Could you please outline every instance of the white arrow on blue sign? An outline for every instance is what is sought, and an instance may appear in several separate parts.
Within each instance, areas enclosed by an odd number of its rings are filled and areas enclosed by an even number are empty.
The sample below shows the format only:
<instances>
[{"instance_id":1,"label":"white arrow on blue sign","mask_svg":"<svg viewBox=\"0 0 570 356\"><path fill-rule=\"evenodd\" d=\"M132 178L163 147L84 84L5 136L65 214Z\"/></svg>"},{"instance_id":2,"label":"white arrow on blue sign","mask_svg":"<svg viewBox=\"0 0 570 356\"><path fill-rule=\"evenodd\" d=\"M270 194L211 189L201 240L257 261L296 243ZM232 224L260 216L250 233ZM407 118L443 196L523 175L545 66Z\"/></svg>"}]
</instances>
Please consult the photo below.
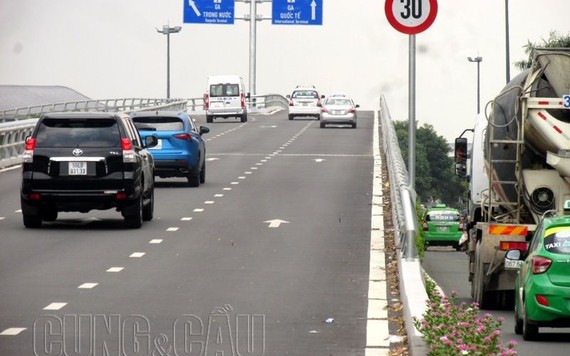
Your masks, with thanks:
<instances>
[{"instance_id":1,"label":"white arrow on blue sign","mask_svg":"<svg viewBox=\"0 0 570 356\"><path fill-rule=\"evenodd\" d=\"M209 24L234 24L235 0L183 0L184 5L183 8L183 23Z\"/></svg>"},{"instance_id":2,"label":"white arrow on blue sign","mask_svg":"<svg viewBox=\"0 0 570 356\"><path fill-rule=\"evenodd\" d=\"M272 5L272 24L285 25L322 25L322 10L323 0L273 0Z\"/></svg>"}]
</instances>

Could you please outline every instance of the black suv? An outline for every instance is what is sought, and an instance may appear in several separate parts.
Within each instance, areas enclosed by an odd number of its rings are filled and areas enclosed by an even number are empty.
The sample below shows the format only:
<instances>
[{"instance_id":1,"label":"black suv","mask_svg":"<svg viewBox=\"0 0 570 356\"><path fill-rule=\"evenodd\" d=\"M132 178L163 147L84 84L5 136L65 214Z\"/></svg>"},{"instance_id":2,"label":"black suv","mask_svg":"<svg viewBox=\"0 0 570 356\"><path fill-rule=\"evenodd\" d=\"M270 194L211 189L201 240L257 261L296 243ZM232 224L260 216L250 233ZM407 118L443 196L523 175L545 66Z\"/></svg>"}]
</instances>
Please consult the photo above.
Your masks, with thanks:
<instances>
[{"instance_id":1,"label":"black suv","mask_svg":"<svg viewBox=\"0 0 570 356\"><path fill-rule=\"evenodd\" d=\"M23 155L23 167L21 191L21 206L24 225L29 228L41 227L43 221L55 221L59 212L75 211L85 213L95 209L104 210L114 208L121 212L129 228L140 228L143 220L148 221L153 218L154 202L154 160L146 148L154 147L158 141L156 136L148 136L143 143L135 126L127 114L119 113L89 112L46 113L39 120L31 136L27 138Z\"/></svg>"}]
</instances>

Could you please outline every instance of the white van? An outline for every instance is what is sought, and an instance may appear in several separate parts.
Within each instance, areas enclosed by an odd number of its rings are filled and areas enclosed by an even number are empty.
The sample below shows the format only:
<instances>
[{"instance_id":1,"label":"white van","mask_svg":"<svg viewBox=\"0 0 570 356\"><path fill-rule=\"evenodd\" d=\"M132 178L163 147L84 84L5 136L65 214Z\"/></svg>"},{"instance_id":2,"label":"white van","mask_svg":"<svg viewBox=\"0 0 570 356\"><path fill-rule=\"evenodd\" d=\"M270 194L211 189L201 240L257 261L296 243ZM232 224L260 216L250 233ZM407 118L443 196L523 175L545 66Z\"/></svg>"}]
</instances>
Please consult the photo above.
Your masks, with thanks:
<instances>
[{"instance_id":1,"label":"white van","mask_svg":"<svg viewBox=\"0 0 570 356\"><path fill-rule=\"evenodd\" d=\"M247 122L247 111L246 98L249 98L249 93L245 94L245 88L243 78L237 75L221 75L219 76L209 76L208 81L207 93L204 96L204 107L206 111L206 120L209 124L217 117L225 118L232 117L240 118L241 122Z\"/></svg>"}]
</instances>

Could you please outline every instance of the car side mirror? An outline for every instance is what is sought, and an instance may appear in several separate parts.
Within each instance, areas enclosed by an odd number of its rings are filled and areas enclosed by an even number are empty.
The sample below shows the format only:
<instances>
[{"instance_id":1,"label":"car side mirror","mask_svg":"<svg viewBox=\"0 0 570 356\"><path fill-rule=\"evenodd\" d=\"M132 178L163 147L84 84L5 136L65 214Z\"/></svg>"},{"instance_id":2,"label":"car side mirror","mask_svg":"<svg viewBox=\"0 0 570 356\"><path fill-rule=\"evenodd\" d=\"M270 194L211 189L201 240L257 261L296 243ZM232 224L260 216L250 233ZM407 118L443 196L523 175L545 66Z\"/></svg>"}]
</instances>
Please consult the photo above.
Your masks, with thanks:
<instances>
[{"instance_id":1,"label":"car side mirror","mask_svg":"<svg viewBox=\"0 0 570 356\"><path fill-rule=\"evenodd\" d=\"M208 127L204 126L200 126L199 130L199 134L202 135L210 132L210 129Z\"/></svg>"},{"instance_id":2,"label":"car side mirror","mask_svg":"<svg viewBox=\"0 0 570 356\"><path fill-rule=\"evenodd\" d=\"M505 256L506 259L513 260L520 260L522 256L522 254L521 250L517 249L512 249L514 250L508 250Z\"/></svg>"},{"instance_id":3,"label":"car side mirror","mask_svg":"<svg viewBox=\"0 0 570 356\"><path fill-rule=\"evenodd\" d=\"M152 135L149 135L145 137L145 148L151 148L157 146L158 142L158 138L156 136Z\"/></svg>"},{"instance_id":4,"label":"car side mirror","mask_svg":"<svg viewBox=\"0 0 570 356\"><path fill-rule=\"evenodd\" d=\"M455 149L454 153L455 163L455 171L457 176L464 178L467 176L467 149L468 147L467 138L455 138Z\"/></svg>"},{"instance_id":5,"label":"car side mirror","mask_svg":"<svg viewBox=\"0 0 570 356\"><path fill-rule=\"evenodd\" d=\"M288 99L290 99L290 95L288 93L285 97Z\"/></svg>"},{"instance_id":6,"label":"car side mirror","mask_svg":"<svg viewBox=\"0 0 570 356\"><path fill-rule=\"evenodd\" d=\"M357 104L356 103L355 108L359 108L360 106L361 105Z\"/></svg>"}]
</instances>

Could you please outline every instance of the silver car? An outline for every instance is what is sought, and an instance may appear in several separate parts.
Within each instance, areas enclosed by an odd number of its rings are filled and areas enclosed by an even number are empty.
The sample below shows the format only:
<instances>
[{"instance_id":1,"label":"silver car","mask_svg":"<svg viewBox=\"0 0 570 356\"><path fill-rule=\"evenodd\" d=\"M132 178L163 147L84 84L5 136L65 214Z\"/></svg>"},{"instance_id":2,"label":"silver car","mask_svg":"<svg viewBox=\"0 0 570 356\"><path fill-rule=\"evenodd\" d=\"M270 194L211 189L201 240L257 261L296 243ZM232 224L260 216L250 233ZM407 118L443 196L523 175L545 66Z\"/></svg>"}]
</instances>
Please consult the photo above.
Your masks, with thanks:
<instances>
[{"instance_id":1,"label":"silver car","mask_svg":"<svg viewBox=\"0 0 570 356\"><path fill-rule=\"evenodd\" d=\"M347 97L329 97L323 102L321 110L321 117L320 128L324 128L328 124L337 124L350 125L355 129L357 125L357 108L359 108L358 104L354 104L353 100Z\"/></svg>"},{"instance_id":2,"label":"silver car","mask_svg":"<svg viewBox=\"0 0 570 356\"><path fill-rule=\"evenodd\" d=\"M289 102L289 120L293 120L294 117L301 116L315 117L318 121L320 119L321 109L321 101L324 97L324 95L320 96L317 90L312 86L303 87L301 86L297 86L291 95L287 95Z\"/></svg>"}]
</instances>

